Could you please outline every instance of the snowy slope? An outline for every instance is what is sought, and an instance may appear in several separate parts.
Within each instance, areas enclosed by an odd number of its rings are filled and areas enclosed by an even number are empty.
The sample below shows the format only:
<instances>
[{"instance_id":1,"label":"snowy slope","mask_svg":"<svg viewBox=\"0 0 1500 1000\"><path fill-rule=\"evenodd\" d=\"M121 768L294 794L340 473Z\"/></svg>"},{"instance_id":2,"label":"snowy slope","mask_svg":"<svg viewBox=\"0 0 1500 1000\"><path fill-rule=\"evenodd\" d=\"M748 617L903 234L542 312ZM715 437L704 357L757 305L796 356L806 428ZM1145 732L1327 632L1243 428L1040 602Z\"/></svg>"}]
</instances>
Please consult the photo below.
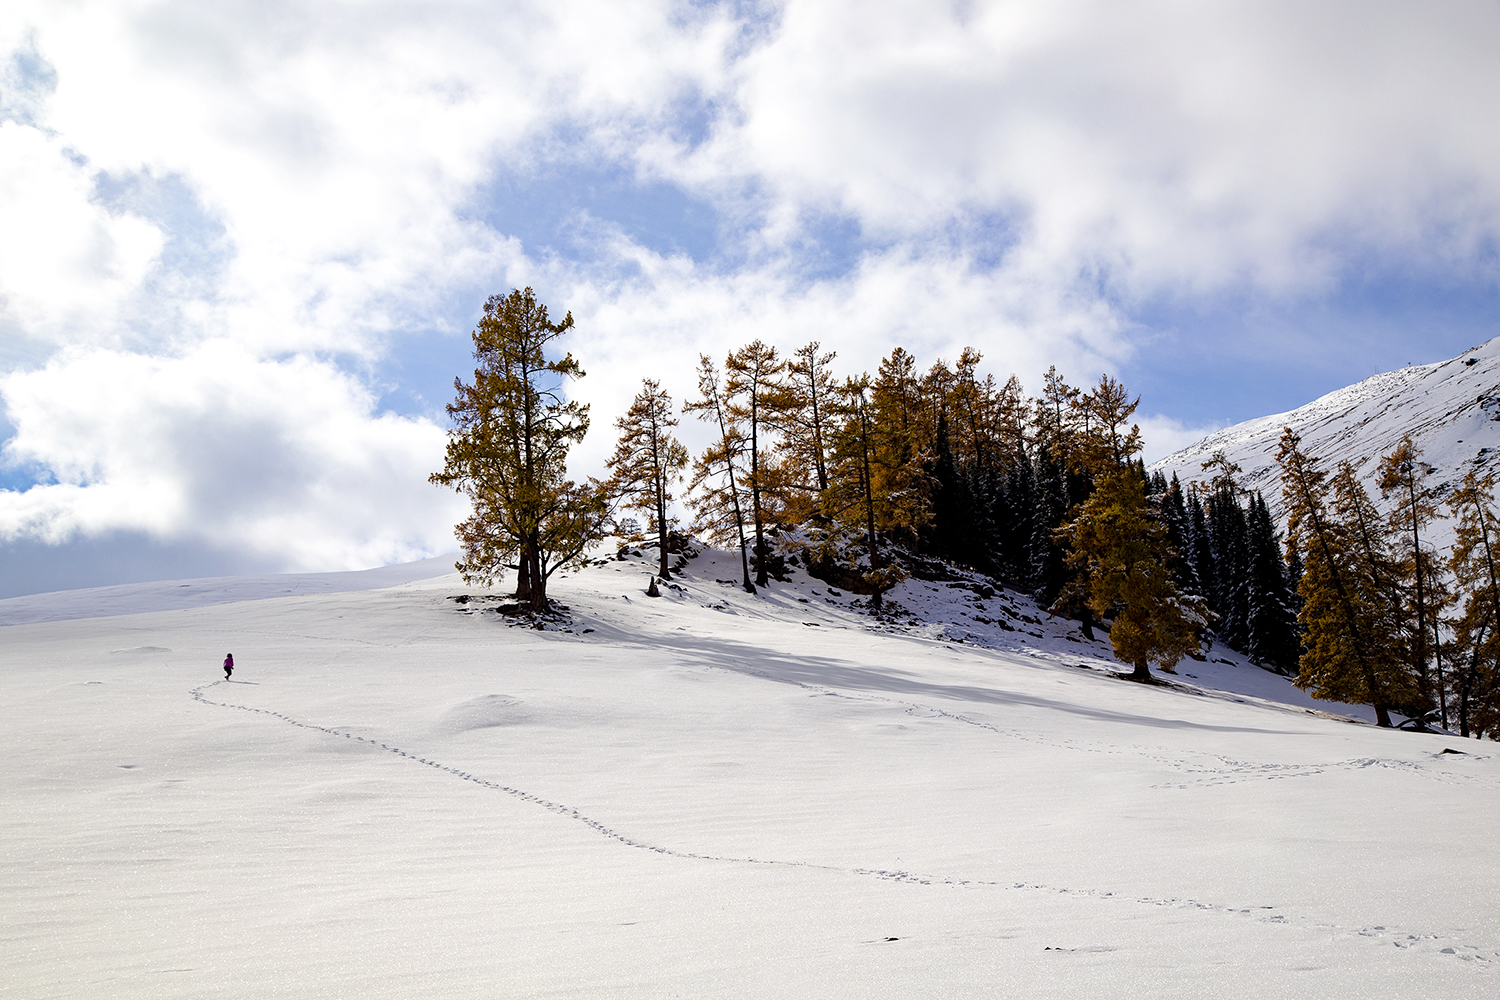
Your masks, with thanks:
<instances>
[{"instance_id":1,"label":"snowy slope","mask_svg":"<svg viewBox=\"0 0 1500 1000\"><path fill-rule=\"evenodd\" d=\"M1470 468L1496 469L1500 453L1500 338L1496 338L1451 360L1384 373L1332 393L1289 412L1254 419L1221 430L1151 466L1169 477L1175 472L1184 483L1208 478L1200 465L1220 449L1241 466L1244 486L1262 491L1274 514L1281 516L1280 476L1275 459L1283 427L1291 427L1302 439L1302 447L1331 470L1345 458L1356 466L1378 501L1378 461L1408 432L1434 470L1433 485L1456 484Z\"/></svg>"},{"instance_id":2,"label":"snowy slope","mask_svg":"<svg viewBox=\"0 0 1500 1000\"><path fill-rule=\"evenodd\" d=\"M1183 688L1147 688L1111 678L1103 652L1013 596L911 580L892 595L902 609L873 621L857 599L800 575L751 597L733 586L734 561L704 554L658 600L643 596L650 558L626 553L554 584L571 617L540 632L494 610L504 599L466 590L453 575L373 591L305 595L0 629L0 997L999 997L1378 997L1495 995L1500 970L1495 819L1500 802L1500 760L1492 744L1381 730L1321 713L1277 676L1235 663L1184 663ZM228 650L240 666L227 685L216 666Z\"/></svg>"},{"instance_id":3,"label":"snowy slope","mask_svg":"<svg viewBox=\"0 0 1500 1000\"><path fill-rule=\"evenodd\" d=\"M0 599L0 626L193 608L286 596L371 590L452 573L456 557L449 555L362 571L208 578L121 585L43 593Z\"/></svg>"}]
</instances>

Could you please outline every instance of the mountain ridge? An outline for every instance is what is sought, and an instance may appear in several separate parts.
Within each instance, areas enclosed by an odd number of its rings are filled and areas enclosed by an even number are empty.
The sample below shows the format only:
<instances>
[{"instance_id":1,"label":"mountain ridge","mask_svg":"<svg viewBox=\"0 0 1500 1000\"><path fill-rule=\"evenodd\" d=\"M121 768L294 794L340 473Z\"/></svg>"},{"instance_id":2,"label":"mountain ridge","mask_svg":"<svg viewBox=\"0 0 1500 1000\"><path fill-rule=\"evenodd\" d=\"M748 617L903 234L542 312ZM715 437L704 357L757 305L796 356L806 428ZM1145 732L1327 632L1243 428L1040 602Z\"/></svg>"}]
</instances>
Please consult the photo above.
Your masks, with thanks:
<instances>
[{"instance_id":1,"label":"mountain ridge","mask_svg":"<svg viewBox=\"0 0 1500 1000\"><path fill-rule=\"evenodd\" d=\"M1378 504L1378 469L1380 459L1409 433L1425 461L1434 468L1431 481L1439 497L1446 496L1471 468L1484 472L1500 469L1500 337L1495 337L1450 359L1381 373L1334 391L1290 411L1251 419L1222 429L1150 465L1150 470L1178 476L1185 486L1210 478L1201 467L1219 450L1240 467L1239 480L1244 489L1261 491L1274 517L1284 520L1279 471L1275 458L1283 428L1289 427L1302 438L1302 447L1331 471L1340 461L1350 460Z\"/></svg>"}]
</instances>

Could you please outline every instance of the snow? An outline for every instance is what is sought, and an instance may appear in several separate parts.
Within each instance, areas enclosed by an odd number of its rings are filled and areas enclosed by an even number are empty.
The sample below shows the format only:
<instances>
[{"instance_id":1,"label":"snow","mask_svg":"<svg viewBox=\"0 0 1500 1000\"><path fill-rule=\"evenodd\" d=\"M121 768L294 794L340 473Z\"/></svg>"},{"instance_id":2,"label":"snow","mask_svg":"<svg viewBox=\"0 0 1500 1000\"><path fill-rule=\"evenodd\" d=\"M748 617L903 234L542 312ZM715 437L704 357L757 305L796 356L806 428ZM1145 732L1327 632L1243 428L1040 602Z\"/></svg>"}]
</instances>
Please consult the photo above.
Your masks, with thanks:
<instances>
[{"instance_id":1,"label":"snow","mask_svg":"<svg viewBox=\"0 0 1500 1000\"><path fill-rule=\"evenodd\" d=\"M1241 467L1241 485L1262 492L1274 516L1283 520L1279 465L1275 461L1283 428L1290 427L1301 437L1303 451L1320 459L1323 468L1332 473L1339 462L1347 459L1355 466L1373 498L1379 501L1378 464L1408 433L1435 471L1428 483L1444 495L1472 468L1482 473L1500 468L1500 336L1451 360L1382 373L1288 412L1254 419L1220 430L1150 466L1170 478L1174 471L1185 485L1211 477L1201 467L1219 449ZM1451 541L1451 526L1440 522L1434 529L1434 541L1443 546Z\"/></svg>"},{"instance_id":2,"label":"snow","mask_svg":"<svg viewBox=\"0 0 1500 1000\"><path fill-rule=\"evenodd\" d=\"M1145 687L1114 679L1107 652L1020 598L911 579L890 596L903 609L873 620L857 599L798 573L751 596L734 587L738 560L708 552L656 600L643 596L654 554L648 549L553 582L572 618L539 631L491 610L505 599L467 589L452 573L376 589L273 596L275 577L214 585L258 600L188 606L161 585L109 589L132 614L11 624L0 631L4 769L0 785L0 996L559 997L1202 997L1492 995L1500 966L1496 833L1500 764L1492 743L1379 730L1228 654L1180 665L1179 688ZM227 684L218 663L232 650L238 669Z\"/></svg>"},{"instance_id":3,"label":"snow","mask_svg":"<svg viewBox=\"0 0 1500 1000\"><path fill-rule=\"evenodd\" d=\"M450 555L362 571L209 578L120 585L43 593L0 599L0 626L193 608L295 595L357 591L393 586L452 571L456 556Z\"/></svg>"}]
</instances>

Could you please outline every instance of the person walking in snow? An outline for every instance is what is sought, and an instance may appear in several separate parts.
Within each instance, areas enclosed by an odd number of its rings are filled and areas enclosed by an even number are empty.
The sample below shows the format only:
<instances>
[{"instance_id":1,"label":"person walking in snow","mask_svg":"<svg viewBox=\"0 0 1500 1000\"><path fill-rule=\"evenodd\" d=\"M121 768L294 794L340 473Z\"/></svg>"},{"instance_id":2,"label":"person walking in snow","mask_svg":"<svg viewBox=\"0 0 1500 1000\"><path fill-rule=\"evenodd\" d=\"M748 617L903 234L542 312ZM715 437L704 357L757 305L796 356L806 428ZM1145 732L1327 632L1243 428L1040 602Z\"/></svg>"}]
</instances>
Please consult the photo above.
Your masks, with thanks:
<instances>
[{"instance_id":1,"label":"person walking in snow","mask_svg":"<svg viewBox=\"0 0 1500 1000\"><path fill-rule=\"evenodd\" d=\"M232 653L227 654L223 664L225 673L225 680L228 681L233 671L234 663Z\"/></svg>"}]
</instances>

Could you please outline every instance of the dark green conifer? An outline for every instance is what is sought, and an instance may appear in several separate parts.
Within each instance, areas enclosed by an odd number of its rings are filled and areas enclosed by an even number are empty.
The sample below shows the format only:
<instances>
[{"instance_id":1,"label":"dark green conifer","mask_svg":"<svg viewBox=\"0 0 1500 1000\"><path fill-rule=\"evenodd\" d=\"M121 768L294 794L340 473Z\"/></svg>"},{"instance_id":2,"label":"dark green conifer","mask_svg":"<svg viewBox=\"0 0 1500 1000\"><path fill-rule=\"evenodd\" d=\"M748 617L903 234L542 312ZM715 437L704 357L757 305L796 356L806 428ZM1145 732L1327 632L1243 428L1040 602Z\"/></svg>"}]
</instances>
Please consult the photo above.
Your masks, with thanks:
<instances>
[{"instance_id":1,"label":"dark green conifer","mask_svg":"<svg viewBox=\"0 0 1500 1000\"><path fill-rule=\"evenodd\" d=\"M1300 654L1300 644L1278 537L1266 504L1260 494L1251 495L1247 519L1249 560L1248 575L1249 613L1247 622L1248 642L1244 651L1255 662L1289 675L1296 673Z\"/></svg>"}]
</instances>

